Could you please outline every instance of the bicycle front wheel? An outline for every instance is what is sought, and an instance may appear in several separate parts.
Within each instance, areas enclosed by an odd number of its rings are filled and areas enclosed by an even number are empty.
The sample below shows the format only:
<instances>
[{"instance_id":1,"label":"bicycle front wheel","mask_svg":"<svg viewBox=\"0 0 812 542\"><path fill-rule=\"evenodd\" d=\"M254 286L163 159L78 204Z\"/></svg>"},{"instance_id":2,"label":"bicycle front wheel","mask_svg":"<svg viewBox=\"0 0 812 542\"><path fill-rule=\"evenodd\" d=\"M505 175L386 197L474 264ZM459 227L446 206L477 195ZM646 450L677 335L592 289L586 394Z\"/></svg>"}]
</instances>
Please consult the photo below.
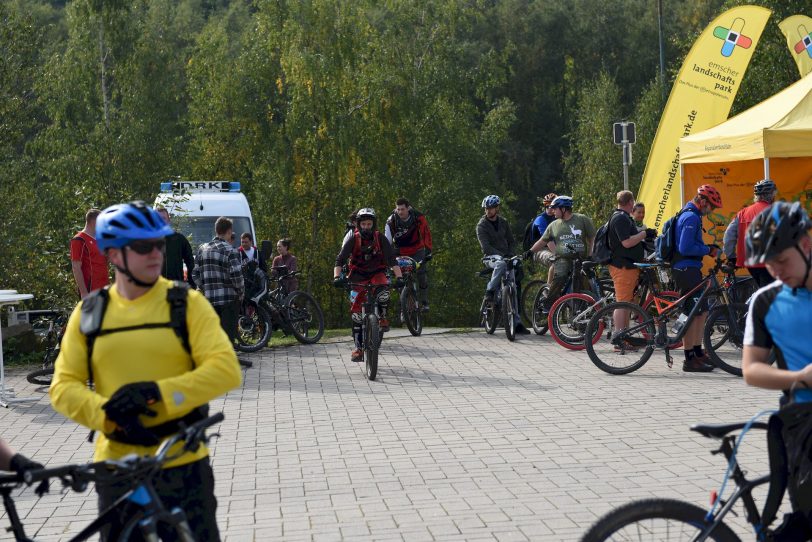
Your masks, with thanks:
<instances>
[{"instance_id":1,"label":"bicycle front wheel","mask_svg":"<svg viewBox=\"0 0 812 542\"><path fill-rule=\"evenodd\" d=\"M410 333L414 336L419 336L422 332L422 312L416 297L414 288L408 283L403 289L400 296L403 318Z\"/></svg>"},{"instance_id":2,"label":"bicycle front wheel","mask_svg":"<svg viewBox=\"0 0 812 542\"><path fill-rule=\"evenodd\" d=\"M531 323L535 333L538 335L542 335L546 333L548 329L548 314L545 314L543 310L543 306L549 292L549 285L545 284L537 293L533 303Z\"/></svg>"},{"instance_id":3,"label":"bicycle front wheel","mask_svg":"<svg viewBox=\"0 0 812 542\"><path fill-rule=\"evenodd\" d=\"M718 367L731 374L742 376L742 355L744 332L748 310L748 306L743 303L733 303L729 305L721 305L714 308L710 311L704 327L703 340L704 346L710 360Z\"/></svg>"},{"instance_id":4,"label":"bicycle front wheel","mask_svg":"<svg viewBox=\"0 0 812 542\"><path fill-rule=\"evenodd\" d=\"M239 351L246 352L256 352L262 349L268 344L272 332L271 323L271 317L264 307L255 304L252 302L243 304L238 318L237 339L236 347Z\"/></svg>"},{"instance_id":5,"label":"bicycle front wheel","mask_svg":"<svg viewBox=\"0 0 812 542\"><path fill-rule=\"evenodd\" d=\"M546 281L538 279L535 279L522 286L522 293L519 305L521 316L528 326L532 325L533 302L539 290L546 286Z\"/></svg>"},{"instance_id":6,"label":"bicycle front wheel","mask_svg":"<svg viewBox=\"0 0 812 542\"><path fill-rule=\"evenodd\" d=\"M631 541L686 541L693 540L712 524L705 520L706 511L691 503L670 499L646 499L629 503L618 508L601 517L582 538L580 542ZM727 525L720 521L707 536L706 540L718 542L740 542L739 538Z\"/></svg>"},{"instance_id":7,"label":"bicycle front wheel","mask_svg":"<svg viewBox=\"0 0 812 542\"><path fill-rule=\"evenodd\" d=\"M378 317L374 314L370 314L366 316L366 324L364 328L364 335L363 339L365 368L365 375L368 380L373 381L376 379L378 366L378 357L379 347L382 336L380 329Z\"/></svg>"},{"instance_id":8,"label":"bicycle front wheel","mask_svg":"<svg viewBox=\"0 0 812 542\"><path fill-rule=\"evenodd\" d=\"M301 291L294 291L287 296L283 302L284 308L283 314L287 324L295 337L301 344L313 344L319 341L324 332L324 316L321 308L311 294Z\"/></svg>"},{"instance_id":9,"label":"bicycle front wheel","mask_svg":"<svg viewBox=\"0 0 812 542\"><path fill-rule=\"evenodd\" d=\"M551 308L548 320L548 324L551 336L560 345L571 350L581 350L585 349L584 342L585 332L588 321L597 309L597 302L592 296L581 293L564 295L556 301ZM592 337L593 343L599 340L604 328L599 324L596 335Z\"/></svg>"},{"instance_id":10,"label":"bicycle front wheel","mask_svg":"<svg viewBox=\"0 0 812 542\"><path fill-rule=\"evenodd\" d=\"M655 326L649 314L638 305L626 302L610 303L596 312L588 322L585 335L592 338L603 325L603 333L594 344L590 341L585 341L586 350L592 362L600 369L610 374L618 375L631 373L644 365L652 355L654 348ZM617 330L614 323L614 310L626 310L629 314L629 329Z\"/></svg>"},{"instance_id":11,"label":"bicycle front wheel","mask_svg":"<svg viewBox=\"0 0 812 542\"><path fill-rule=\"evenodd\" d=\"M502 287L502 299L503 319L508 340L512 342L515 341L515 335L514 296L514 291L512 286L508 284Z\"/></svg>"},{"instance_id":12,"label":"bicycle front wheel","mask_svg":"<svg viewBox=\"0 0 812 542\"><path fill-rule=\"evenodd\" d=\"M497 327L498 321L497 305L495 301L490 301L484 300L482 306L482 317L487 335L488 334L494 334Z\"/></svg>"}]
</instances>

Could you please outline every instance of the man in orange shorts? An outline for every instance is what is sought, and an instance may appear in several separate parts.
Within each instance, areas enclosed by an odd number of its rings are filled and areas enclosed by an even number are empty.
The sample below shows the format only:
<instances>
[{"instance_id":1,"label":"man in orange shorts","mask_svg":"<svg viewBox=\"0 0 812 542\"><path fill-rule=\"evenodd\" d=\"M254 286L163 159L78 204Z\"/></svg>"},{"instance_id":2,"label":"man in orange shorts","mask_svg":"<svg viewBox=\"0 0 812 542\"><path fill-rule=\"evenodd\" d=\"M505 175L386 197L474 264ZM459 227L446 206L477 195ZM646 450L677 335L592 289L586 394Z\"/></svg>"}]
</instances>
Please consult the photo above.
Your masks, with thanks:
<instances>
[{"instance_id":1,"label":"man in orange shorts","mask_svg":"<svg viewBox=\"0 0 812 542\"><path fill-rule=\"evenodd\" d=\"M630 214L634 207L635 203L634 195L628 189L617 193L617 208L610 220L608 229L609 241L612 257L608 267L614 283L616 301L632 302L640 271L634 264L644 260L644 242L648 239L655 239L657 231L649 228L639 232L635 223ZM628 310L619 309L614 311L613 317L615 328L621 330L628 327L629 314ZM632 345L623 345L623 350L635 349ZM620 350L621 346L617 344L616 349Z\"/></svg>"}]
</instances>

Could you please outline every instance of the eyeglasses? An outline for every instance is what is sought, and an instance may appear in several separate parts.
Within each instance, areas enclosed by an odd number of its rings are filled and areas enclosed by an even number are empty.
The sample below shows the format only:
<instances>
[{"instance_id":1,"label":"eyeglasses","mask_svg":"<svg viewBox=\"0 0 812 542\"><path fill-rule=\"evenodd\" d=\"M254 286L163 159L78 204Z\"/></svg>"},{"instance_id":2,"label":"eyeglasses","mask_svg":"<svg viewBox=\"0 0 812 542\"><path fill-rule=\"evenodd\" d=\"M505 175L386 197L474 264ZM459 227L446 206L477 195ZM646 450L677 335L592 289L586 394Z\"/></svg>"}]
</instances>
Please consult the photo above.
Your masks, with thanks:
<instances>
[{"instance_id":1,"label":"eyeglasses","mask_svg":"<svg viewBox=\"0 0 812 542\"><path fill-rule=\"evenodd\" d=\"M143 240L137 240L133 241L126 246L133 251L141 255L148 255L156 248L160 251L164 250L166 243L167 242L163 239L153 241Z\"/></svg>"}]
</instances>

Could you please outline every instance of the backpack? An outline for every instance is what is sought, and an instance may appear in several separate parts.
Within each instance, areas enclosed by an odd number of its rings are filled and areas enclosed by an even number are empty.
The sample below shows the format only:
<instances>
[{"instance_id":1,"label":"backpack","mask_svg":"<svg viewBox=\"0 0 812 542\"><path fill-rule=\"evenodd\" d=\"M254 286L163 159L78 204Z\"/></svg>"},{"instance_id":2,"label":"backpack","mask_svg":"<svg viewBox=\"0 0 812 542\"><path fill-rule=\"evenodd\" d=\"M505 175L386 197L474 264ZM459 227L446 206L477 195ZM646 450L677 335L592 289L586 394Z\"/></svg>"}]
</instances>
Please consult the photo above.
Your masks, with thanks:
<instances>
[{"instance_id":1,"label":"backpack","mask_svg":"<svg viewBox=\"0 0 812 542\"><path fill-rule=\"evenodd\" d=\"M170 322L143 324L102 330L101 327L109 300L109 285L93 292L85 298L82 304L80 319L80 332L86 336L87 349L88 389L94 389L94 381L91 361L95 340L100 336L121 332L142 329L163 328L167 327L172 328L187 352L191 355L191 348L186 320L187 306L187 300L189 285L182 281L173 281L173 286L167 290L167 301L170 305ZM87 441L92 442L94 431L91 431ZM194 359L192 363L194 369Z\"/></svg>"},{"instance_id":2,"label":"backpack","mask_svg":"<svg viewBox=\"0 0 812 542\"><path fill-rule=\"evenodd\" d=\"M674 216L666 221L660 234L655 240L655 256L658 261L672 263L677 255L676 244L677 246L676 232L678 219L687 209L683 208Z\"/></svg>"},{"instance_id":3,"label":"backpack","mask_svg":"<svg viewBox=\"0 0 812 542\"><path fill-rule=\"evenodd\" d=\"M529 250L541 236L537 231L537 230L534 226L535 218L527 224L525 229L522 243L523 251L525 252Z\"/></svg>"},{"instance_id":4,"label":"backpack","mask_svg":"<svg viewBox=\"0 0 812 542\"><path fill-rule=\"evenodd\" d=\"M608 221L599 228L596 233L592 253L590 259L598 264L605 265L611 261L612 257L612 252L609 238L611 221L617 213L622 211L615 210Z\"/></svg>"}]
</instances>

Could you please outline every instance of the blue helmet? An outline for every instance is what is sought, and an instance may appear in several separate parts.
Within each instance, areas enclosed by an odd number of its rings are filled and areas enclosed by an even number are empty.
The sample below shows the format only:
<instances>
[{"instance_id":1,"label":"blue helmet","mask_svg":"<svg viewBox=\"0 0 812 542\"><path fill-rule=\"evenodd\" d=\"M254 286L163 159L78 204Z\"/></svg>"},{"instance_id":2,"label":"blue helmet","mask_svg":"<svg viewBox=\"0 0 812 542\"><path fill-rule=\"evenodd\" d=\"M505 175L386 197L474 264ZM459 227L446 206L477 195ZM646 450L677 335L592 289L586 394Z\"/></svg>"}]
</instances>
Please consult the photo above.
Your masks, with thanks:
<instances>
[{"instance_id":1,"label":"blue helmet","mask_svg":"<svg viewBox=\"0 0 812 542\"><path fill-rule=\"evenodd\" d=\"M757 196L762 196L769 195L776 191L777 188L775 182L769 179L764 179L757 182L754 186L754 194Z\"/></svg>"},{"instance_id":2,"label":"blue helmet","mask_svg":"<svg viewBox=\"0 0 812 542\"><path fill-rule=\"evenodd\" d=\"M114 205L104 209L98 217L96 223L96 239L98 247L101 251L111 248L122 248L134 240L159 238L170 235L175 232L156 211L141 201Z\"/></svg>"},{"instance_id":3,"label":"blue helmet","mask_svg":"<svg viewBox=\"0 0 812 542\"><path fill-rule=\"evenodd\" d=\"M481 206L483 208L492 208L500 205L501 201L498 195L487 195L483 200Z\"/></svg>"},{"instance_id":4,"label":"blue helmet","mask_svg":"<svg viewBox=\"0 0 812 542\"><path fill-rule=\"evenodd\" d=\"M573 208L573 200L571 196L562 195L557 197L551 202L550 206L554 208Z\"/></svg>"}]
</instances>

